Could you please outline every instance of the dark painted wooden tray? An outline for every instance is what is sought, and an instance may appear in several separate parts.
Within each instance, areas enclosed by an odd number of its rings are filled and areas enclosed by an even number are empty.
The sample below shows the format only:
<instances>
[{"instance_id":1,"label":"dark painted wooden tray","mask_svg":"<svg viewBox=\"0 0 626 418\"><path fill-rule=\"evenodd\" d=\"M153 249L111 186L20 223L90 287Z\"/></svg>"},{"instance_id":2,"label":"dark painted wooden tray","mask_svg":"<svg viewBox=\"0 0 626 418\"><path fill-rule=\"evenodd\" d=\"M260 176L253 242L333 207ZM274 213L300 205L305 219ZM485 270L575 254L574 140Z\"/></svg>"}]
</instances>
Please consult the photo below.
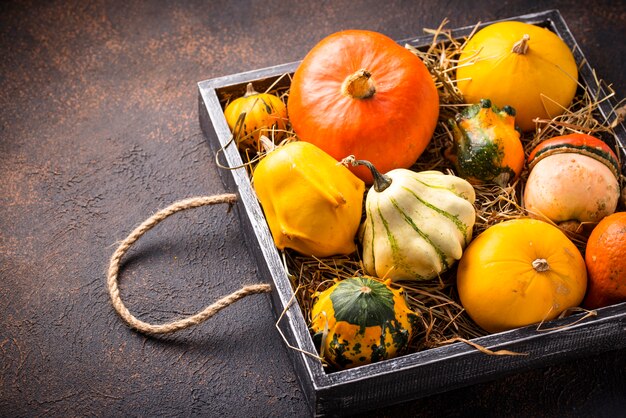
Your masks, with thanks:
<instances>
[{"instance_id":1,"label":"dark painted wooden tray","mask_svg":"<svg viewBox=\"0 0 626 418\"><path fill-rule=\"evenodd\" d=\"M550 330L539 332L532 326L477 338L475 342L488 349L507 349L528 354L524 356L489 356L463 343L457 343L411 354L378 363L338 372L326 373L320 361L303 353L316 351L300 307L295 303L289 304L293 297L292 288L245 169L219 170L227 190L238 192L239 197L237 208L249 247L257 262L259 276L273 285L272 298L276 317L285 312L279 326L287 340L295 349L290 349L295 370L314 415L342 415L418 398L501 377L505 375L619 348L626 347L626 303L599 309L597 316L585 319L576 324L558 329L559 325L570 324L576 320L575 316L545 324ZM201 127L214 153L219 152L220 161L229 167L240 167L243 162L235 146L229 144L231 134L224 117L220 101L226 97L243 95L247 82L254 81L257 91L267 88L283 75L294 72L299 62L272 67L199 82L199 116ZM575 59L580 65L580 81L601 98L606 96L559 12L553 10L506 19L522 21L548 27L562 38L574 52ZM621 124L615 129L616 135L608 140L620 155L622 161L626 161L626 129ZM418 47L430 44L432 35L400 41ZM609 99L600 105L600 113L607 121L615 102ZM454 37L468 36L474 26L453 30ZM277 86L288 87L289 77L282 77Z\"/></svg>"}]
</instances>

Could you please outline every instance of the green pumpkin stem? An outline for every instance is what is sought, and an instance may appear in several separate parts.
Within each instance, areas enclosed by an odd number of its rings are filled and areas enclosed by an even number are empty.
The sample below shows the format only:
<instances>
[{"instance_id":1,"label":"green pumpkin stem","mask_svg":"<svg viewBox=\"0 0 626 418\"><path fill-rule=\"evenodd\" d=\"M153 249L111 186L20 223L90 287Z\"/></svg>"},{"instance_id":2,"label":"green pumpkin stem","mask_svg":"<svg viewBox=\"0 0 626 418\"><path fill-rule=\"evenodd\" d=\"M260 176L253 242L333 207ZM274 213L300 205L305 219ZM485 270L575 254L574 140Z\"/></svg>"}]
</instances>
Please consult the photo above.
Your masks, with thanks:
<instances>
[{"instance_id":1,"label":"green pumpkin stem","mask_svg":"<svg viewBox=\"0 0 626 418\"><path fill-rule=\"evenodd\" d=\"M368 161L364 160L354 160L351 162L353 166L357 166L362 165L367 167L371 172L374 179L373 187L375 191L380 193L389 187L392 183L392 179L389 177L381 173L375 168L373 164Z\"/></svg>"}]
</instances>

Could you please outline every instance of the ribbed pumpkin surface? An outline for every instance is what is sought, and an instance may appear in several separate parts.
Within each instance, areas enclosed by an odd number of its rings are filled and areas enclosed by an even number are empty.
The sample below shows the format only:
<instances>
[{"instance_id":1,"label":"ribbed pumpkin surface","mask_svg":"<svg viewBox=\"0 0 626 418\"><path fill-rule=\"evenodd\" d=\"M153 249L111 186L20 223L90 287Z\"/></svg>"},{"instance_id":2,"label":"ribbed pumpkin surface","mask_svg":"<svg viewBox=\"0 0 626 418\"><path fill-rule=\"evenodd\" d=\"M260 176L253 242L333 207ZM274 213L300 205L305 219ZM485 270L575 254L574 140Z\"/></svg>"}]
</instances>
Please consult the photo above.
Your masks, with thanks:
<instances>
[{"instance_id":1,"label":"ribbed pumpkin surface","mask_svg":"<svg viewBox=\"0 0 626 418\"><path fill-rule=\"evenodd\" d=\"M516 122L523 131L530 131L535 129L534 117L550 119L561 114L571 103L576 91L578 75L577 65L572 53L566 43L549 29L522 22L508 21L489 25L476 33L465 45L459 59L460 64L457 70L458 87L467 103L475 103L484 98L490 98L495 105L502 107L508 104L517 110ZM526 48L519 52L514 51L515 46L523 40L526 34L528 38Z\"/></svg>"},{"instance_id":2,"label":"ribbed pumpkin surface","mask_svg":"<svg viewBox=\"0 0 626 418\"><path fill-rule=\"evenodd\" d=\"M502 222L490 227L471 242L459 264L457 274L457 288L462 305L473 320L487 332L498 332L554 319L565 310L579 305L585 293L587 278L584 260L576 246L556 227L546 222L532 219L521 218Z\"/></svg>"},{"instance_id":3,"label":"ribbed pumpkin surface","mask_svg":"<svg viewBox=\"0 0 626 418\"><path fill-rule=\"evenodd\" d=\"M397 169L385 174L392 181L390 186L380 193L370 188L366 201L366 220L362 229L363 261L367 273L379 277L390 278L394 280L424 280L434 278L440 273L450 268L455 261L461 258L462 251L471 239L473 226L475 222L475 211L473 205L475 194L473 187L466 181L458 177L434 171L425 171L417 173L409 170Z\"/></svg>"}]
</instances>

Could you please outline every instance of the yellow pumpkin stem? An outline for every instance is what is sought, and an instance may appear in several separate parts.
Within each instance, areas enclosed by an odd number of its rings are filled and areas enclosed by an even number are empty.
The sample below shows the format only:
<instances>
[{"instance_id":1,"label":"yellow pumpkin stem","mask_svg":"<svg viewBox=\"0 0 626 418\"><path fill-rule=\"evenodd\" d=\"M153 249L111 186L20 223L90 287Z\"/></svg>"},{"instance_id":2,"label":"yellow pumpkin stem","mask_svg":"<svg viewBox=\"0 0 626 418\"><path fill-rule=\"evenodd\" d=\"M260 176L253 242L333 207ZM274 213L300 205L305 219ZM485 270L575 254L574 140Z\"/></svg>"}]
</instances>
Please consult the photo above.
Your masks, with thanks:
<instances>
[{"instance_id":1,"label":"yellow pumpkin stem","mask_svg":"<svg viewBox=\"0 0 626 418\"><path fill-rule=\"evenodd\" d=\"M532 267L538 272L544 272L550 270L550 267L546 259L535 259L532 263Z\"/></svg>"},{"instance_id":2,"label":"yellow pumpkin stem","mask_svg":"<svg viewBox=\"0 0 626 418\"><path fill-rule=\"evenodd\" d=\"M527 52L529 47L528 44L529 39L530 41L530 37L528 34L524 34L521 40L515 43L512 48L512 52L522 55L525 55Z\"/></svg>"},{"instance_id":3,"label":"yellow pumpkin stem","mask_svg":"<svg viewBox=\"0 0 626 418\"><path fill-rule=\"evenodd\" d=\"M252 83L248 83L246 86L246 92L243 97L250 97L250 96L258 94L257 90L256 92L255 90Z\"/></svg>"},{"instance_id":4,"label":"yellow pumpkin stem","mask_svg":"<svg viewBox=\"0 0 626 418\"><path fill-rule=\"evenodd\" d=\"M366 99L372 97L376 91L376 88L372 79L371 78L371 73L365 69L360 69L346 78L342 84L341 89L342 94L352 98L361 99Z\"/></svg>"}]
</instances>

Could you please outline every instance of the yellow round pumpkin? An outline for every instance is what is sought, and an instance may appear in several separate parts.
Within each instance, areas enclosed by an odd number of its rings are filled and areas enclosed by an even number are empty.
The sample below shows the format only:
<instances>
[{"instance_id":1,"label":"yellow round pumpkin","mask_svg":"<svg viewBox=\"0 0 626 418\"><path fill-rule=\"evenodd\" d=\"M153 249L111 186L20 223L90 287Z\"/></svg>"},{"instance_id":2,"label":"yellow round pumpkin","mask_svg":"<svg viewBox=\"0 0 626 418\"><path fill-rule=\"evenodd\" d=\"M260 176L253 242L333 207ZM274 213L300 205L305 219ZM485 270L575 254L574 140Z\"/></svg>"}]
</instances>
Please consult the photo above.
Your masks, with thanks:
<instances>
[{"instance_id":1,"label":"yellow round pumpkin","mask_svg":"<svg viewBox=\"0 0 626 418\"><path fill-rule=\"evenodd\" d=\"M507 21L489 25L477 32L465 45L460 56L460 62L456 76L459 89L468 103L478 102L482 98L489 98L497 107L512 106L517 111L516 122L522 131L529 131L535 128L534 118L552 118L561 114L571 103L576 91L578 75L577 66L572 53L566 43L554 33L549 30L535 25L513 21Z\"/></svg>"},{"instance_id":2,"label":"yellow round pumpkin","mask_svg":"<svg viewBox=\"0 0 626 418\"><path fill-rule=\"evenodd\" d=\"M469 315L480 327L490 332L498 332L553 319L567 309L579 305L585 296L587 277L585 262L577 247L557 227L542 221L531 219L515 219L491 226L475 239L466 249L459 263L457 275L457 286L461 303Z\"/></svg>"},{"instance_id":3,"label":"yellow round pumpkin","mask_svg":"<svg viewBox=\"0 0 626 418\"><path fill-rule=\"evenodd\" d=\"M383 282L373 277L354 277L339 281L329 288L317 295L311 312L312 318L311 329L315 333L314 338L319 345L321 354L328 363L338 368L350 368L394 357L406 349L417 327L418 314L409 309L402 287L395 289L390 286L391 280Z\"/></svg>"},{"instance_id":4,"label":"yellow round pumpkin","mask_svg":"<svg viewBox=\"0 0 626 418\"><path fill-rule=\"evenodd\" d=\"M229 103L224 112L225 118L235 137L235 142L240 149L250 148L259 149L259 140L262 134L269 137L273 135L275 142L284 136L288 118L286 105L275 95L268 93L260 93L254 90L252 83L248 83L245 94Z\"/></svg>"}]
</instances>

